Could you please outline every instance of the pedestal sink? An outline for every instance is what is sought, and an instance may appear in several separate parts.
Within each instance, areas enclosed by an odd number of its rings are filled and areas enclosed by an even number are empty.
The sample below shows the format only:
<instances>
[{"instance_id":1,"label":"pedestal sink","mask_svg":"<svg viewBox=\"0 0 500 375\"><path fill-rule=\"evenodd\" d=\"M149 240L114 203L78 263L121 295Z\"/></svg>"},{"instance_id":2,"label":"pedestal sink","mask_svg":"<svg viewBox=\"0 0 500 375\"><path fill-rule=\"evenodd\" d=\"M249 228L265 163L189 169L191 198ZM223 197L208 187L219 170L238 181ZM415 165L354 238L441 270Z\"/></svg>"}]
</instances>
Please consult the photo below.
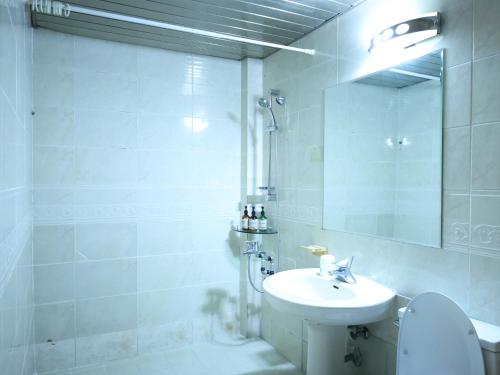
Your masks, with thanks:
<instances>
[{"instance_id":1,"label":"pedestal sink","mask_svg":"<svg viewBox=\"0 0 500 375\"><path fill-rule=\"evenodd\" d=\"M263 287L266 299L276 310L300 316L309 320L308 331L308 352L307 375L344 375L349 374L349 366L344 365L346 327L350 325L362 325L386 319L389 315L395 296L394 291L368 278L356 275L357 282L353 284L341 282L331 277L325 277L319 276L319 268L309 268L281 272L267 278L263 283Z\"/></svg>"}]
</instances>

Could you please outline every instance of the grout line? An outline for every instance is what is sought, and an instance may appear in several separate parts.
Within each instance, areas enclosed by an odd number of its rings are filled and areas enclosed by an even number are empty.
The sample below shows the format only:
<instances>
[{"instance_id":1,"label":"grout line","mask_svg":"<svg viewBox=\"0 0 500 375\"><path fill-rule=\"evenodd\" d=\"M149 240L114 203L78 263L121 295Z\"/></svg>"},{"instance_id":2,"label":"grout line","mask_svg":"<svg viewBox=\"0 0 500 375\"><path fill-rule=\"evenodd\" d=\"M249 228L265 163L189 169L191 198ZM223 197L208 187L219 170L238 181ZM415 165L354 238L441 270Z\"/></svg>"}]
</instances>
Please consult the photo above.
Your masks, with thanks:
<instances>
[{"instance_id":1,"label":"grout line","mask_svg":"<svg viewBox=\"0 0 500 375\"><path fill-rule=\"evenodd\" d=\"M182 290L199 290L200 287L211 287L215 286L224 287L230 287L238 286L238 281L218 281L220 282L201 283L179 286L170 288L158 289L138 290L132 292L101 296L60 300L50 302L36 303L35 302L34 307L49 306L54 305L74 303L76 307L76 303L83 302L88 302L121 297L129 297L163 293L168 292L172 292Z\"/></svg>"},{"instance_id":2,"label":"grout line","mask_svg":"<svg viewBox=\"0 0 500 375\"><path fill-rule=\"evenodd\" d=\"M480 123L472 123L471 121L471 125L473 128L476 127L497 125L500 125L500 119L497 121L486 122Z\"/></svg>"},{"instance_id":3,"label":"grout line","mask_svg":"<svg viewBox=\"0 0 500 375\"><path fill-rule=\"evenodd\" d=\"M485 60L496 58L500 57L500 52L494 52L494 53L489 55L478 58L475 58L475 56L473 56L473 62L481 62Z\"/></svg>"},{"instance_id":4,"label":"grout line","mask_svg":"<svg viewBox=\"0 0 500 375\"><path fill-rule=\"evenodd\" d=\"M139 78L139 58L140 51L136 51L135 55L136 59L136 65L135 67L137 80L136 85L136 94L138 98L140 97L141 87L141 81ZM135 294L136 298L135 303L135 310L136 314L135 319L135 327L138 331L139 323L139 303L138 294ZM140 134L139 125L139 113L135 117L135 132L136 130L135 139L136 143L139 147L139 132ZM135 253L136 257L138 256L138 252L139 248L138 243L139 231L137 223L136 226ZM138 263L136 266L135 285L137 291L139 288L139 280ZM136 347L136 354L139 353L139 332L135 335ZM139 170L140 160L140 156L138 151L136 157L136 162ZM137 197L138 193L136 186L133 190L136 197ZM76 250L76 243L75 248Z\"/></svg>"}]
</instances>

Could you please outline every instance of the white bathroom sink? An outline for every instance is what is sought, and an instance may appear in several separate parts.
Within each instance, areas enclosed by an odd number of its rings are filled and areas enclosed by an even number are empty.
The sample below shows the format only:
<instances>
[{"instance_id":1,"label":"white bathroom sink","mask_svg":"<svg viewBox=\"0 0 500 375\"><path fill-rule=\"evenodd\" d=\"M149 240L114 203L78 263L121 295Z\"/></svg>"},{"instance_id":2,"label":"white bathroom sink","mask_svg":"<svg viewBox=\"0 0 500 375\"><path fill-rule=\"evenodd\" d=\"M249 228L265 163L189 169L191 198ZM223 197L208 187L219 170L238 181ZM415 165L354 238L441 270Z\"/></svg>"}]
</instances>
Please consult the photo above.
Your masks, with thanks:
<instances>
[{"instance_id":1,"label":"white bathroom sink","mask_svg":"<svg viewBox=\"0 0 500 375\"><path fill-rule=\"evenodd\" d=\"M368 278L356 275L357 282L353 284L341 282L331 277L326 278L319 276L319 268L311 268L307 269L299 269L280 272L266 279L263 284L266 299L277 310L304 317L315 323L340 326L366 324L382 320L388 317L395 295L394 291Z\"/></svg>"}]
</instances>

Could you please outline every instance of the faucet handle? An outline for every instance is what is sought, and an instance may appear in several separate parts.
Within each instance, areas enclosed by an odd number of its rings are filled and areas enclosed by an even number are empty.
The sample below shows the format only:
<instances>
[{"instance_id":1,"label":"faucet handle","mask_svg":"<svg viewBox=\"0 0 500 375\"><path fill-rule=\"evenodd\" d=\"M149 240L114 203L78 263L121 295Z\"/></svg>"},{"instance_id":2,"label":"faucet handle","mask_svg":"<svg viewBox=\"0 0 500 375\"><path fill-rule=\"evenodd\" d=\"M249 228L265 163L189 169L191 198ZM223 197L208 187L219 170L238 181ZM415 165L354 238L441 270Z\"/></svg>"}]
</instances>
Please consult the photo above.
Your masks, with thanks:
<instances>
[{"instance_id":1,"label":"faucet handle","mask_svg":"<svg viewBox=\"0 0 500 375\"><path fill-rule=\"evenodd\" d=\"M349 269L353 266L352 265L354 258L354 256L349 257L351 258L346 258L339 261L335 263L335 267L336 266L339 268L345 269Z\"/></svg>"},{"instance_id":2,"label":"faucet handle","mask_svg":"<svg viewBox=\"0 0 500 375\"><path fill-rule=\"evenodd\" d=\"M353 262L354 258L352 255L350 258L346 258L333 264L338 268L335 270L329 271L329 274L344 282L349 283L356 283L356 277L352 274L351 269Z\"/></svg>"},{"instance_id":3,"label":"faucet handle","mask_svg":"<svg viewBox=\"0 0 500 375\"><path fill-rule=\"evenodd\" d=\"M349 258L345 258L341 260L336 262L335 265L339 268L347 268L349 264Z\"/></svg>"},{"instance_id":4,"label":"faucet handle","mask_svg":"<svg viewBox=\"0 0 500 375\"><path fill-rule=\"evenodd\" d=\"M247 240L249 241L245 241L246 246L246 250L242 253L245 254L252 254L257 253L257 252L259 248L259 244L257 241L253 240Z\"/></svg>"},{"instance_id":5,"label":"faucet handle","mask_svg":"<svg viewBox=\"0 0 500 375\"><path fill-rule=\"evenodd\" d=\"M352 265L354 261L354 256L351 256L348 263L347 268L351 269L352 267Z\"/></svg>"}]
</instances>

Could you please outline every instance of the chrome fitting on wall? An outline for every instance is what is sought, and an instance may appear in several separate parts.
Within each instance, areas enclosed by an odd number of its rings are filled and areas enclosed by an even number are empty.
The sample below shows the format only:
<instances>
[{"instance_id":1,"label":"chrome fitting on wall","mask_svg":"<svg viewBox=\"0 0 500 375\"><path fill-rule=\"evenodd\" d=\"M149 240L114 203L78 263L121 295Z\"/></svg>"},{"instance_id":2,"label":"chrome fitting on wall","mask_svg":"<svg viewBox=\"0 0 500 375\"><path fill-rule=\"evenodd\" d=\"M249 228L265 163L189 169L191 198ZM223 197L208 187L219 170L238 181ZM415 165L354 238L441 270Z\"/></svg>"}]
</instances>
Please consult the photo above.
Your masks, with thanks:
<instances>
[{"instance_id":1,"label":"chrome fitting on wall","mask_svg":"<svg viewBox=\"0 0 500 375\"><path fill-rule=\"evenodd\" d=\"M370 333L368 328L366 326L352 325L347 327L350 329L350 336L352 340L355 340L360 337L366 340L370 337Z\"/></svg>"},{"instance_id":2,"label":"chrome fitting on wall","mask_svg":"<svg viewBox=\"0 0 500 375\"><path fill-rule=\"evenodd\" d=\"M349 362L353 362L354 366L357 367L361 367L362 363L363 363L362 358L362 354L360 349L357 345L352 348L352 351L344 356L344 361L345 363Z\"/></svg>"}]
</instances>

